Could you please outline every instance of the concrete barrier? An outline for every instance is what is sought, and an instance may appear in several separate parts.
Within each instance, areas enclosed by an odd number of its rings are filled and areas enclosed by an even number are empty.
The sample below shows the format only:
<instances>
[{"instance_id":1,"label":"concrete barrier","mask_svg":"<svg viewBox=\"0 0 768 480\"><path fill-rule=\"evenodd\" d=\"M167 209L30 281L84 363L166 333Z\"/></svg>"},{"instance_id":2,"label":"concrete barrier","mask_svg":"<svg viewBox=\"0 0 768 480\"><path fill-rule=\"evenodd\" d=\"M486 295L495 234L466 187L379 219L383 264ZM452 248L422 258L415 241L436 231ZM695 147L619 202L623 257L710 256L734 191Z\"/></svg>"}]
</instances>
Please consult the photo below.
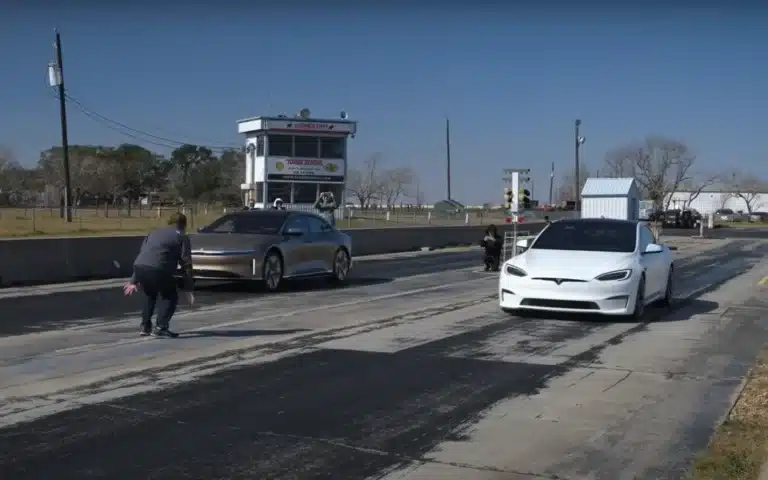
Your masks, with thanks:
<instances>
[{"instance_id":1,"label":"concrete barrier","mask_svg":"<svg viewBox=\"0 0 768 480\"><path fill-rule=\"evenodd\" d=\"M113 236L109 237L73 237L18 239L0 239L0 287L67 282L98 279L127 277L131 274L133 262L144 236ZM353 238L353 255L357 256L414 251L427 247L435 249L465 245L474 245L480 243L485 226L426 226L420 227L362 229L345 230ZM543 223L527 223L519 226L520 231L536 233L543 227ZM511 225L498 225L501 231L512 229Z\"/></svg>"}]
</instances>

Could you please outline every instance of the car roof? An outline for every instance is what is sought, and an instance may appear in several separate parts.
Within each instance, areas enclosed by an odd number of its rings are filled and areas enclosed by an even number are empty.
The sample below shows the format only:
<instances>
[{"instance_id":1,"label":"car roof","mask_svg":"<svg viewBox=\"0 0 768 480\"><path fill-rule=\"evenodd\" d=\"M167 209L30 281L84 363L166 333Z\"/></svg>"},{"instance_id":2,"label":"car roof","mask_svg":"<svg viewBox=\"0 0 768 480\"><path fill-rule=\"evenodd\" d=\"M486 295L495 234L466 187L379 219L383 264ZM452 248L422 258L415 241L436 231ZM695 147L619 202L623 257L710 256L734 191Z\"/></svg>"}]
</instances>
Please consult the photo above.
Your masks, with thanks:
<instances>
[{"instance_id":1,"label":"car roof","mask_svg":"<svg viewBox=\"0 0 768 480\"><path fill-rule=\"evenodd\" d=\"M252 215L278 217L276 218L284 219L293 214L296 214L323 218L313 212L297 210L292 210L284 209L286 210L270 209L255 209L251 210L246 210L231 212L230 215L241 216L247 216Z\"/></svg>"},{"instance_id":2,"label":"car roof","mask_svg":"<svg viewBox=\"0 0 768 480\"><path fill-rule=\"evenodd\" d=\"M252 210L245 210L241 211L231 212L232 215L241 216L257 215L262 216L268 216L279 217L283 218L294 212L288 210L266 209L256 209Z\"/></svg>"},{"instance_id":3,"label":"car roof","mask_svg":"<svg viewBox=\"0 0 768 480\"><path fill-rule=\"evenodd\" d=\"M617 225L631 225L636 226L641 222L630 220L613 219L603 218L580 218L578 219L560 219L555 223L575 224L586 223L594 224Z\"/></svg>"}]
</instances>

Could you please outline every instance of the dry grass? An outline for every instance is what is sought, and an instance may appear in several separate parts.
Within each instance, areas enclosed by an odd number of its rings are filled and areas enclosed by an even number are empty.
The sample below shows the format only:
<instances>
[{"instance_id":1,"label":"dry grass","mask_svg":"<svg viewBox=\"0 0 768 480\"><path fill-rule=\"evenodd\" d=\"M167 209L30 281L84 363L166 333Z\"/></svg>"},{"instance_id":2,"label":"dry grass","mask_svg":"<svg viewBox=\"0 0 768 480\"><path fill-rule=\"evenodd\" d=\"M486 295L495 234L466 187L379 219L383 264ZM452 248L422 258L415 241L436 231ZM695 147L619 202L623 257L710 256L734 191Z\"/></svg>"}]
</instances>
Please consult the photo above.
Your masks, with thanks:
<instances>
[{"instance_id":1,"label":"dry grass","mask_svg":"<svg viewBox=\"0 0 768 480\"><path fill-rule=\"evenodd\" d=\"M60 218L58 208L44 209L0 208L0 237L67 236L141 234L165 224L166 220L177 209L171 208L133 209L130 214L125 210L83 209L75 210L72 223L68 223ZM374 228L437 225L464 225L466 220L463 215L451 218L430 217L425 213L402 212L396 213L374 212L355 212L354 217L338 221L337 225L341 228ZM209 209L186 210L192 229L207 225L225 212L223 208ZM497 215L481 217L472 212L469 216L469 224L474 225L484 225L490 223L504 223L504 217Z\"/></svg>"},{"instance_id":2,"label":"dry grass","mask_svg":"<svg viewBox=\"0 0 768 480\"><path fill-rule=\"evenodd\" d=\"M768 222L721 222L717 223L716 224L723 227L732 228L768 228Z\"/></svg>"},{"instance_id":3,"label":"dry grass","mask_svg":"<svg viewBox=\"0 0 768 480\"><path fill-rule=\"evenodd\" d=\"M717 430L707 450L696 459L691 477L696 480L758 480L762 466L768 457L768 348L765 348L758 357L757 362L750 373L745 387L731 413L724 423Z\"/></svg>"}]
</instances>

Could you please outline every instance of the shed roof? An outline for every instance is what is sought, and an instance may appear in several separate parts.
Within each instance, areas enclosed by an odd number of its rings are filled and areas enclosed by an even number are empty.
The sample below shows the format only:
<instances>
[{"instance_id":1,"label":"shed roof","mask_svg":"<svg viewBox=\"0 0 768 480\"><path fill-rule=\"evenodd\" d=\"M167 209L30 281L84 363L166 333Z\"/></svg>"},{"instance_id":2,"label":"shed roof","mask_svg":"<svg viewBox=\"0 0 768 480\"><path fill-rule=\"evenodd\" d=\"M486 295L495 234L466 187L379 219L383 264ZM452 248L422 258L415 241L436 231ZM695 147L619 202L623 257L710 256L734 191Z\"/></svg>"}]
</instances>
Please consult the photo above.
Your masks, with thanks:
<instances>
[{"instance_id":1,"label":"shed roof","mask_svg":"<svg viewBox=\"0 0 768 480\"><path fill-rule=\"evenodd\" d=\"M635 183L635 178L588 178L582 190L582 196L626 196L630 194Z\"/></svg>"}]
</instances>

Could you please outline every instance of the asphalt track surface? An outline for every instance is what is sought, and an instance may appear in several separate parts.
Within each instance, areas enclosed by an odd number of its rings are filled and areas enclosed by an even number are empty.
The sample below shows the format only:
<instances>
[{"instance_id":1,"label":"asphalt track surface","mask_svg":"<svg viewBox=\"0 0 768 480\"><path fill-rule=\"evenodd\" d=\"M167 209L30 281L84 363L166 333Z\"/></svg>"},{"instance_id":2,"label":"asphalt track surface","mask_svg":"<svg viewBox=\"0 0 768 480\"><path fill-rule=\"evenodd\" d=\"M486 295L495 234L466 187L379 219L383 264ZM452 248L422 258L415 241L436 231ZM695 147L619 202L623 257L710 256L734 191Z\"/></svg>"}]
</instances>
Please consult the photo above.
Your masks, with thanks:
<instances>
[{"instance_id":1,"label":"asphalt track surface","mask_svg":"<svg viewBox=\"0 0 768 480\"><path fill-rule=\"evenodd\" d=\"M140 296L124 297L119 286L112 285L104 288L74 292L55 293L43 296L8 297L0 299L0 310L3 314L3 319L0 323L0 337L80 326L86 326L93 321L104 321L136 318L138 322L140 308ZM434 252L423 255L406 255L395 259L357 260L346 285L342 289L390 283L393 279L477 266L483 257L480 251ZM288 282L282 292L268 295L257 284L200 282L196 289L196 308L202 308L251 300L259 298L272 305L289 305L297 293L328 291L328 295L338 295L338 288L321 279Z\"/></svg>"},{"instance_id":2,"label":"asphalt track surface","mask_svg":"<svg viewBox=\"0 0 768 480\"><path fill-rule=\"evenodd\" d=\"M292 337L270 343L271 358L148 392L77 408L0 429L0 478L27 479L350 479L383 478L482 480L553 479L682 479L692 454L706 445L709 434L726 409L754 355L768 335L760 320L768 306L751 290L765 272L765 245L745 239L733 241L701 254L682 251L675 270L680 301L672 310L652 309L645 323L614 322L591 317L543 316L510 317L495 309L495 278L478 270L477 252L360 263L350 287L325 290L324 285L298 285L275 297L219 285L199 295L202 306L227 305L193 326L230 319L244 307L260 314L298 307L297 302L316 310L272 321L270 327ZM5 339L36 332L66 328L103 329L103 336L130 336L137 328L126 323L138 306L112 290L0 301ZM179 349L217 339L183 336L176 340L143 340L137 345ZM222 337L269 335L245 326L222 331ZM320 328L345 322L357 327L350 333L326 333ZM351 303L354 298L371 300L360 305Z\"/></svg>"}]
</instances>

